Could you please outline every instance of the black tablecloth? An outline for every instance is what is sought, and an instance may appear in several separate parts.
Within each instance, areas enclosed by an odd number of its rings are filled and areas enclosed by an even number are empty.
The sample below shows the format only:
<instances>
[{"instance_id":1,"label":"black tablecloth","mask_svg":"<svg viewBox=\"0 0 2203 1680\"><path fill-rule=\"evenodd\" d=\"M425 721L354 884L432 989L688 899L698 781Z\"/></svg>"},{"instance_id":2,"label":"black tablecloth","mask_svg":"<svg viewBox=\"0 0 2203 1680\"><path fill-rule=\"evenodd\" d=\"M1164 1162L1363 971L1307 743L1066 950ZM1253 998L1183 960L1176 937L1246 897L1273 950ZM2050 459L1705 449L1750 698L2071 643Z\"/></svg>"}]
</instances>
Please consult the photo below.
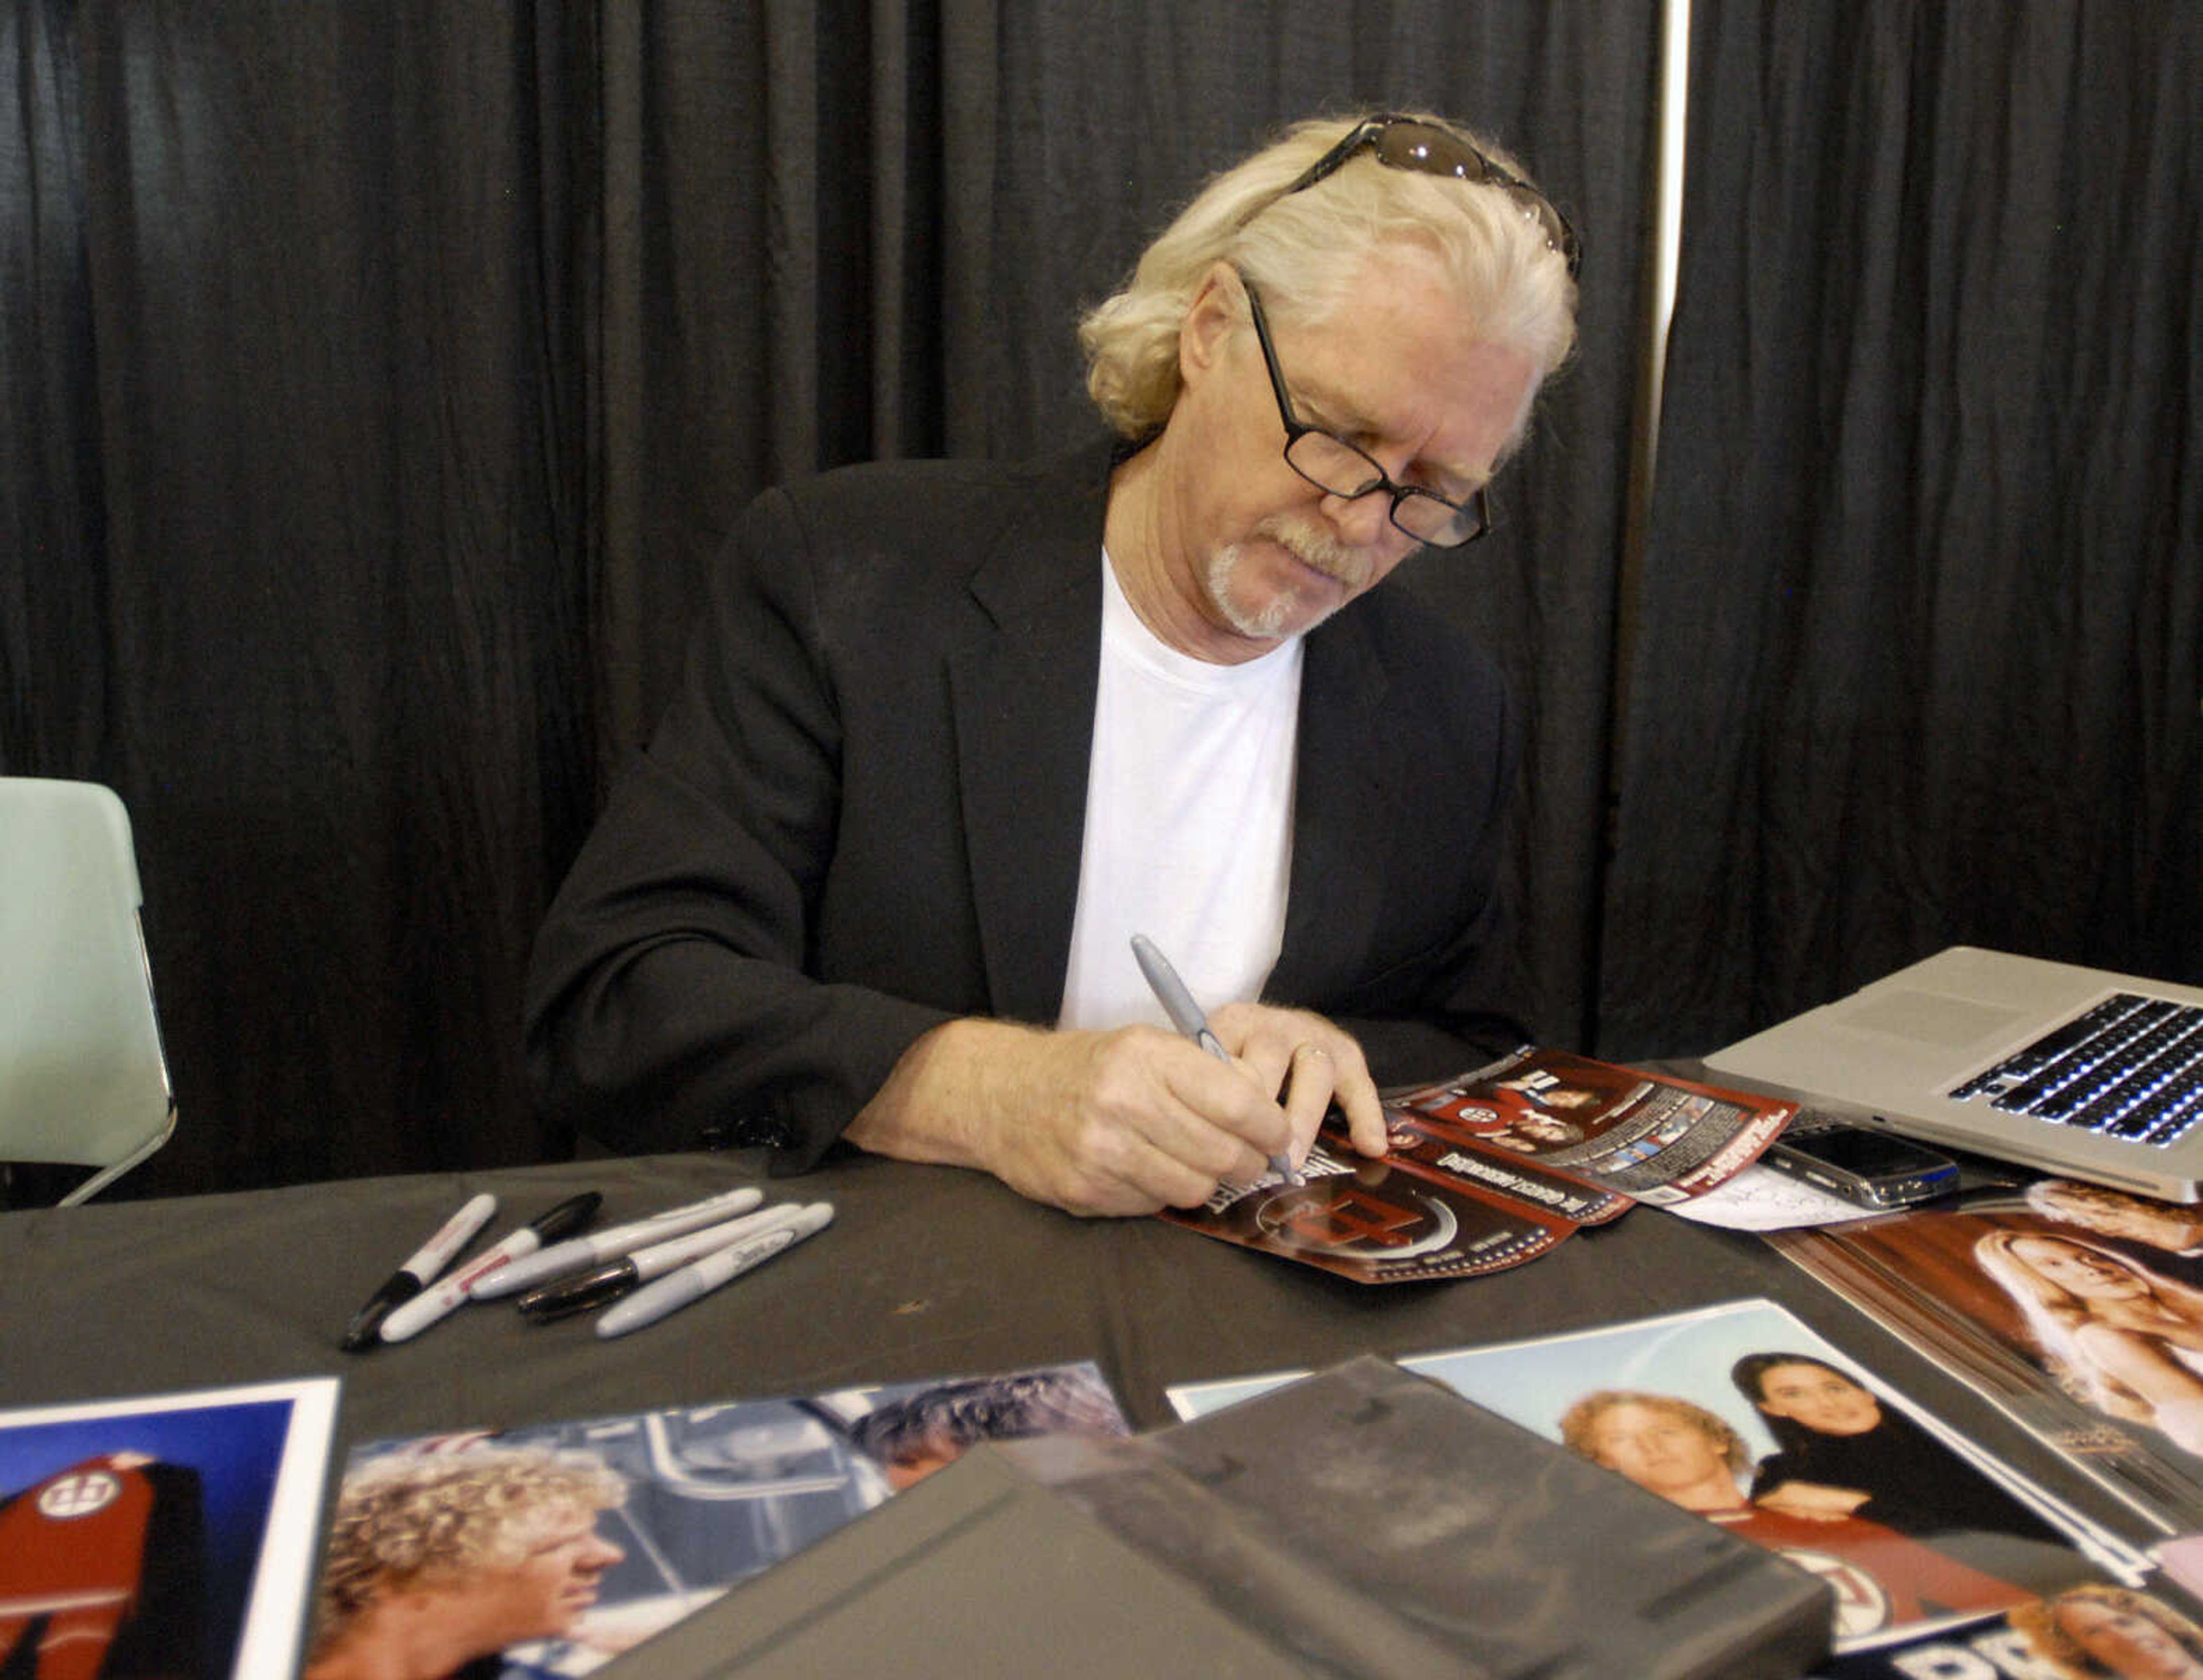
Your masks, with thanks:
<instances>
[{"instance_id":1,"label":"black tablecloth","mask_svg":"<svg viewBox=\"0 0 2203 1680\"><path fill-rule=\"evenodd\" d=\"M1397 1356L1586 1328L1745 1297L1775 1298L1915 1396L2087 1505L2095 1498L1987 1407L1749 1235L1707 1229L1645 1207L1509 1272L1466 1281L1369 1288L1150 1219L1083 1220L1030 1203L983 1175L849 1155L804 1178L767 1179L757 1156L730 1152L594 1162L492 1172L372 1179L240 1194L92 1205L0 1215L0 1405L68 1401L328 1373L344 1378L339 1442L546 1421L1095 1359L1139 1427L1172 1422L1164 1389L1181 1382L1334 1364L1366 1350ZM347 1356L336 1345L349 1317L379 1282L469 1195L487 1188L503 1204L483 1241L582 1188L604 1192L603 1226L751 1181L773 1200L831 1200L838 1217L821 1235L649 1329L607 1343L585 1316L544 1326L523 1322L507 1302L469 1306L410 1342Z\"/></svg>"}]
</instances>

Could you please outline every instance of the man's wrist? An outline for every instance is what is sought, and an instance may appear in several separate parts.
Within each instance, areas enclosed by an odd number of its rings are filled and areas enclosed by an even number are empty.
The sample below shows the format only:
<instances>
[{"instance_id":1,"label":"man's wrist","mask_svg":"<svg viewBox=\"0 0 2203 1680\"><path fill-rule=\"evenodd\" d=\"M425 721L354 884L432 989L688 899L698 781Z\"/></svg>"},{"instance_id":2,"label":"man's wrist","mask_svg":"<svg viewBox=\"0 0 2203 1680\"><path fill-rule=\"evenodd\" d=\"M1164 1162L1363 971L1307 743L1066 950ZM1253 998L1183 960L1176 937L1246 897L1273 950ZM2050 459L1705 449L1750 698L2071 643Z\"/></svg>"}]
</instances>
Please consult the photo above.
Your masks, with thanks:
<instances>
[{"instance_id":1,"label":"man's wrist","mask_svg":"<svg viewBox=\"0 0 2203 1680\"><path fill-rule=\"evenodd\" d=\"M862 1149L907 1160L992 1170L989 1120L1001 1102L996 1088L1006 1069L1041 1029L985 1017L968 1017L952 1019L924 1033L905 1050L880 1089L844 1129L845 1140Z\"/></svg>"}]
</instances>

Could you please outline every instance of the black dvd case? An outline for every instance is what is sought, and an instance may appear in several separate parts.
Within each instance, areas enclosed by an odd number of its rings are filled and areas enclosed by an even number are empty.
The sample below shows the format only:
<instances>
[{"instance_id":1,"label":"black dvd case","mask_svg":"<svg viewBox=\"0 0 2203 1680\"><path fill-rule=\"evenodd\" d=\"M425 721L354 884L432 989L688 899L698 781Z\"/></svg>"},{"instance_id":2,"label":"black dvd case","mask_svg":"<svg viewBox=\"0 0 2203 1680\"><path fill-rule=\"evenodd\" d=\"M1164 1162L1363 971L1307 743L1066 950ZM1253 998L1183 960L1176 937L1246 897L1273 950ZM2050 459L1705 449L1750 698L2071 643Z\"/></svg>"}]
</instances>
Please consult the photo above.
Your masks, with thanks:
<instances>
[{"instance_id":1,"label":"black dvd case","mask_svg":"<svg viewBox=\"0 0 2203 1680\"><path fill-rule=\"evenodd\" d=\"M1760 1680L1808 1673L1828 1654L1832 1605L1828 1588L1801 1569L1636 1487L1432 1382L1369 1355L1199 1420L1130 1439L1053 1437L982 1447L599 1671L611 1677L811 1676L892 1662L899 1674L967 1680L975 1673L1273 1675L1535 1677L1539 1680Z\"/></svg>"}]
</instances>

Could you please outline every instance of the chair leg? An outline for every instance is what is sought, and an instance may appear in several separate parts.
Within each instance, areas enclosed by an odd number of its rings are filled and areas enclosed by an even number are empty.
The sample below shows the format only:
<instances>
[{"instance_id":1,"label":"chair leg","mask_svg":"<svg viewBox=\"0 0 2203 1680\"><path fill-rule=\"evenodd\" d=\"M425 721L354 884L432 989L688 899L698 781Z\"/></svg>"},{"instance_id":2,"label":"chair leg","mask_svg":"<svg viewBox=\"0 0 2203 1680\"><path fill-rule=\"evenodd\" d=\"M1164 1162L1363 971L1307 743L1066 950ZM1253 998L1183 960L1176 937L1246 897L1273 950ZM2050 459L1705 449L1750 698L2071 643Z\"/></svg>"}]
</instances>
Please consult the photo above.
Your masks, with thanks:
<instances>
[{"instance_id":1,"label":"chair leg","mask_svg":"<svg viewBox=\"0 0 2203 1680\"><path fill-rule=\"evenodd\" d=\"M176 1123L176 1108L171 1099L166 1124L161 1132L125 1158L105 1168L61 1199L56 1205L68 1206L82 1203L156 1152L172 1136Z\"/></svg>"}]
</instances>

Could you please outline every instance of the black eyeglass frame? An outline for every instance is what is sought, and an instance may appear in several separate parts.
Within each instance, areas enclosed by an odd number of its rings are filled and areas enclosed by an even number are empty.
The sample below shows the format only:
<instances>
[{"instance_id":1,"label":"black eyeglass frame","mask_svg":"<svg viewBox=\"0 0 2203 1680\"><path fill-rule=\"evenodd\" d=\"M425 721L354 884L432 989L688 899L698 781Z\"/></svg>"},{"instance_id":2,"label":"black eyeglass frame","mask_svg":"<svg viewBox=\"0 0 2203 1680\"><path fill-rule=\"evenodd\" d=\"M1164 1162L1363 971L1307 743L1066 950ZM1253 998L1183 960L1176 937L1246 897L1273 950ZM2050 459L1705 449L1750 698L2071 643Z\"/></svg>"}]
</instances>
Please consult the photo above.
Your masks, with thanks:
<instances>
[{"instance_id":1,"label":"black eyeglass frame","mask_svg":"<svg viewBox=\"0 0 2203 1680\"><path fill-rule=\"evenodd\" d=\"M1328 430L1300 420L1293 408L1260 296L1253 284L1243 274L1239 276L1286 436L1283 454L1287 465L1307 482L1326 493L1352 501L1382 491L1391 495L1390 522L1424 545L1444 550L1459 549L1489 533L1491 523L1487 491L1480 486L1464 502L1455 502L1422 487L1397 484L1367 452ZM1293 451L1302 437L1317 435L1363 462L1370 470L1367 480L1350 492L1320 480L1293 461ZM1474 518L1474 529L1449 540L1419 531L1401 519L1402 506L1416 502L1429 502L1449 511L1449 523L1465 516Z\"/></svg>"},{"instance_id":2,"label":"black eyeglass frame","mask_svg":"<svg viewBox=\"0 0 2203 1680\"><path fill-rule=\"evenodd\" d=\"M1500 186L1532 210L1541 225L1549 246L1562 256L1571 280L1578 277L1581 258L1580 244L1571 223L1542 192L1487 156L1464 136L1426 120L1394 114L1381 114L1365 118L1290 183L1270 203L1304 191L1333 174L1365 146L1372 148L1378 161L1388 167ZM1402 146L1392 144L1396 134L1406 141Z\"/></svg>"}]
</instances>

